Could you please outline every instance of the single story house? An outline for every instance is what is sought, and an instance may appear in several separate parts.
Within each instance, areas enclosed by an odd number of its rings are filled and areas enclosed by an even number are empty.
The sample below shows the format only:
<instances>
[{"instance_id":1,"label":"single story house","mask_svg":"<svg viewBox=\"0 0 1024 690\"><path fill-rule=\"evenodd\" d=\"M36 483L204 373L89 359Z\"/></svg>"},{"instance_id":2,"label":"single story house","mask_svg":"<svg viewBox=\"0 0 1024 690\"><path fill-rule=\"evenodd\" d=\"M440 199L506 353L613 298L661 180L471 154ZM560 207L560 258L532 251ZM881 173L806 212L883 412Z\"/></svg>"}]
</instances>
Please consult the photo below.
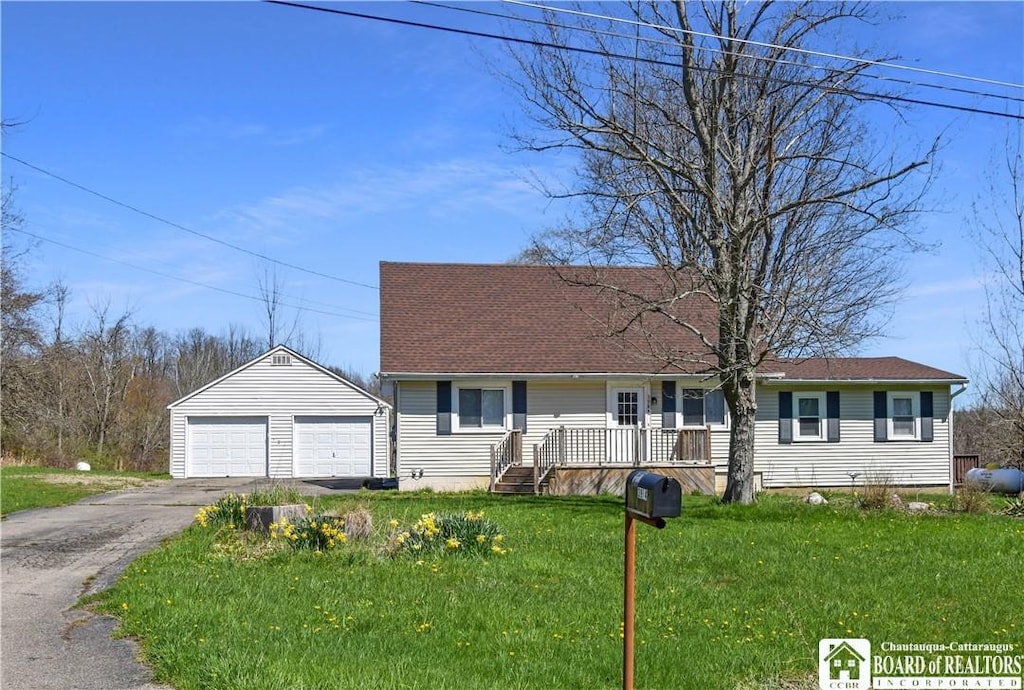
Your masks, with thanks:
<instances>
[{"instance_id":1,"label":"single story house","mask_svg":"<svg viewBox=\"0 0 1024 690\"><path fill-rule=\"evenodd\" d=\"M170 404L170 474L175 478L206 477L264 477L271 478L388 477L391 473L390 433L391 405L327 369L284 346L278 346L233 371Z\"/></svg>"},{"instance_id":2,"label":"single story house","mask_svg":"<svg viewBox=\"0 0 1024 690\"><path fill-rule=\"evenodd\" d=\"M722 391L706 364L687 367L684 352L701 353L701 340L681 329L667 330L657 323L618 325L621 318L595 288L573 283L551 267L528 265L415 264L383 262L380 267L381 303L381 376L394 385L396 466L402 489L429 487L437 489L500 488L506 474L519 475L521 483L555 482L563 493L583 488L616 490L628 468L638 465L691 472L687 487L709 491L722 488L727 474L730 420ZM965 377L896 357L773 360L763 365L757 383L755 477L763 488L850 486L872 481L919 486L950 486L952 457L952 400L967 384ZM600 269L609 284L658 282L657 269L617 267ZM687 319L713 330L717 312L710 305L688 297L676 306Z\"/></svg>"}]
</instances>

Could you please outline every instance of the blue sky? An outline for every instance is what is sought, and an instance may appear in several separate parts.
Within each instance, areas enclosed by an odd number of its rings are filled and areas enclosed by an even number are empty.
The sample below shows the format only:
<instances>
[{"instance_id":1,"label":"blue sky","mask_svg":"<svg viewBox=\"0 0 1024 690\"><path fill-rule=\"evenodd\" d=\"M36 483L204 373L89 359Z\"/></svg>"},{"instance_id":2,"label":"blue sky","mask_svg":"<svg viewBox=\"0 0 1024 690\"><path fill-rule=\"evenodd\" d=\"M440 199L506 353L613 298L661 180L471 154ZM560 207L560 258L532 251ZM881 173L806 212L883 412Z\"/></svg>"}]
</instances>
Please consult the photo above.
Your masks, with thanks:
<instances>
[{"instance_id":1,"label":"blue sky","mask_svg":"<svg viewBox=\"0 0 1024 690\"><path fill-rule=\"evenodd\" d=\"M259 3L6 2L2 2L2 117L26 123L4 137L3 152L154 215L263 255L346 280L376 285L379 260L502 262L519 252L532 233L557 224L567 209L547 200L530 184L533 177L570 181L572 160L509 152L511 122L522 122L521 105L491 72L504 50L497 42ZM887 338L866 345L861 354L899 356L970 375L970 327L983 297L980 258L965 235L972 203L1012 124L1007 120L918 106L908 113L908 127L892 138L892 148L945 137L929 212L920 222L921 233L938 247L907 262L908 291L894 314ZM106 257L238 293L256 295L260 260L115 205L5 158L2 173L17 185L17 204L29 232ZM133 310L136 322L173 332L198 325L216 334L234 323L262 333L259 303L41 242L28 258L29 279L38 286L59 278L72 289L72 320L85 321L92 303ZM913 66L1024 83L1024 3L916 3L879 5L878 10L903 17L877 27L864 27L856 39ZM302 327L320 341L319 361L369 374L378 368L377 290L278 267L289 302L332 313L303 312ZM496 23L423 6L396 3L337 3L334 7L494 30ZM913 94L989 108L991 101L923 92ZM1023 97L1023 90L957 83ZM508 12L508 6L489 3L477 7ZM3 241L23 243L25 239L6 232Z\"/></svg>"}]
</instances>

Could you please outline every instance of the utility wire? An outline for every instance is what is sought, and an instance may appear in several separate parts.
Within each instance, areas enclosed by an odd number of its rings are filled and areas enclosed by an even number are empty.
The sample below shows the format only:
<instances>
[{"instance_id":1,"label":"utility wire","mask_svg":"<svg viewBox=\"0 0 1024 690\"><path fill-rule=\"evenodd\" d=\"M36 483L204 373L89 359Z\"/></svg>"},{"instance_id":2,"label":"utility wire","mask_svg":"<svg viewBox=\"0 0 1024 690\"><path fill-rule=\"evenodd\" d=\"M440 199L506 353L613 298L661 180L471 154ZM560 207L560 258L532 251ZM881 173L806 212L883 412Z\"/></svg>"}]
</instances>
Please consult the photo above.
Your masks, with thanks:
<instances>
[{"instance_id":1,"label":"utility wire","mask_svg":"<svg viewBox=\"0 0 1024 690\"><path fill-rule=\"evenodd\" d=\"M266 302L263 298L177 276L141 266L125 261L107 256L33 233L23 229L9 226L6 231L13 231L41 241L103 260L122 265L168 279L258 302ZM281 302L281 306L303 311L336 317L368 322L375 322L379 319L368 318L297 305L287 304Z\"/></svg>"},{"instance_id":2,"label":"utility wire","mask_svg":"<svg viewBox=\"0 0 1024 690\"><path fill-rule=\"evenodd\" d=\"M309 274L343 283L375 290L380 287L324 273L276 259L231 243L213 236L197 231L149 212L127 203L123 202L12 155L2 151L0 155L59 181L111 203L171 227L275 264Z\"/></svg>"},{"instance_id":3,"label":"utility wire","mask_svg":"<svg viewBox=\"0 0 1024 690\"><path fill-rule=\"evenodd\" d=\"M572 31L585 31L591 34L664 46L679 46L676 42L664 39L618 33L613 31L563 24L542 19L537 19L478 9L470 5L452 5L424 0L408 0L413 4L513 21L522 23L542 25ZM1024 103L1024 97L1016 97L1004 94L894 77L870 73L861 73L862 77L880 81L982 97ZM824 65L809 63L805 63L760 55L749 55L707 46L693 46L698 51L738 57L744 57L759 61L818 70L828 70L833 68ZM871 62L849 57L844 59L856 62ZM879 66L893 66L888 63L878 63ZM935 72L929 70L921 70L931 74Z\"/></svg>"},{"instance_id":4,"label":"utility wire","mask_svg":"<svg viewBox=\"0 0 1024 690\"><path fill-rule=\"evenodd\" d=\"M507 42L592 55L599 57L638 61L661 66L678 67L676 63L648 58L642 58L583 47L562 45L536 40L408 20L324 7L285 0L262 0L270 4L384 22L394 24L435 30L463 35L500 40ZM767 81L788 86L816 87L832 93L881 101L897 102L934 107L1016 120L1024 120L1024 114L1014 114L985 109L893 95L829 86L779 78L768 77ZM691 66L692 70L704 72L717 72L711 67Z\"/></svg>"},{"instance_id":5,"label":"utility wire","mask_svg":"<svg viewBox=\"0 0 1024 690\"><path fill-rule=\"evenodd\" d=\"M757 46L783 50L821 57L856 62L866 65L917 72L932 75L1016 88L1024 88L1024 85L981 77L977 77L881 61L872 60L794 47L783 46L754 40L728 37L729 41ZM639 26L659 30L717 39L728 38L712 33L695 31L621 18L552 6L520 0L501 0L508 4L533 8L556 13L564 13Z\"/></svg>"}]
</instances>

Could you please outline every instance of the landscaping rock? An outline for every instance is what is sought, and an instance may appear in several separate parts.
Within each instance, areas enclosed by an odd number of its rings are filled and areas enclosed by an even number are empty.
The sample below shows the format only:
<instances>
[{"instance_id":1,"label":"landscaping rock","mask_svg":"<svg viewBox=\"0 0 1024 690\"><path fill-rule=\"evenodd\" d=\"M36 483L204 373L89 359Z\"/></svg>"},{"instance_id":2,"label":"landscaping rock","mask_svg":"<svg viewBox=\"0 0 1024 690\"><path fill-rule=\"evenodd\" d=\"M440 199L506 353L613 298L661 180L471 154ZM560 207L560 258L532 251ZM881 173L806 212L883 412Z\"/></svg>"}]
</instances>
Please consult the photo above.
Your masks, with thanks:
<instances>
[{"instance_id":1,"label":"landscaping rock","mask_svg":"<svg viewBox=\"0 0 1024 690\"><path fill-rule=\"evenodd\" d=\"M931 505L924 502L914 501L906 504L906 510L909 512L926 512L931 510Z\"/></svg>"},{"instance_id":2,"label":"landscaping rock","mask_svg":"<svg viewBox=\"0 0 1024 690\"><path fill-rule=\"evenodd\" d=\"M91 471L91 466L88 462L80 461L76 463L76 470L86 472Z\"/></svg>"},{"instance_id":3,"label":"landscaping rock","mask_svg":"<svg viewBox=\"0 0 1024 690\"><path fill-rule=\"evenodd\" d=\"M307 516L306 506L302 504L290 504L278 506L251 506L246 508L246 524L248 529L268 534L270 525L276 522L280 522L282 518L286 518L290 523Z\"/></svg>"},{"instance_id":4,"label":"landscaping rock","mask_svg":"<svg viewBox=\"0 0 1024 690\"><path fill-rule=\"evenodd\" d=\"M889 499L891 507L897 509L904 509L905 507L902 499L899 495L894 493L890 497Z\"/></svg>"},{"instance_id":5,"label":"landscaping rock","mask_svg":"<svg viewBox=\"0 0 1024 690\"><path fill-rule=\"evenodd\" d=\"M823 505L828 504L828 501L820 494L816 492L813 492L805 497L804 501L809 504L814 505Z\"/></svg>"}]
</instances>

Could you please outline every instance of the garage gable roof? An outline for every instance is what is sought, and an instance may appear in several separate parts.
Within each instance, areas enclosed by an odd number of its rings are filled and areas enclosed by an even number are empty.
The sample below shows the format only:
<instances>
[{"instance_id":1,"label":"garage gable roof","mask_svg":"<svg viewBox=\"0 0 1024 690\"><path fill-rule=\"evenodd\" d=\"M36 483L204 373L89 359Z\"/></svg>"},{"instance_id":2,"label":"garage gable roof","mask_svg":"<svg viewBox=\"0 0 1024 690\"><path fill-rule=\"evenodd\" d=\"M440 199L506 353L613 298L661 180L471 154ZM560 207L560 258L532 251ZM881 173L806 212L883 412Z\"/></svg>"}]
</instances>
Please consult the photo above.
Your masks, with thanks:
<instances>
[{"instance_id":1,"label":"garage gable roof","mask_svg":"<svg viewBox=\"0 0 1024 690\"><path fill-rule=\"evenodd\" d=\"M391 404L367 391L356 384L298 353L284 345L279 345L192 392L169 404L166 409L171 409L185 402L256 364L276 355L285 354L305 364L326 375L380 405L391 408Z\"/></svg>"}]
</instances>

